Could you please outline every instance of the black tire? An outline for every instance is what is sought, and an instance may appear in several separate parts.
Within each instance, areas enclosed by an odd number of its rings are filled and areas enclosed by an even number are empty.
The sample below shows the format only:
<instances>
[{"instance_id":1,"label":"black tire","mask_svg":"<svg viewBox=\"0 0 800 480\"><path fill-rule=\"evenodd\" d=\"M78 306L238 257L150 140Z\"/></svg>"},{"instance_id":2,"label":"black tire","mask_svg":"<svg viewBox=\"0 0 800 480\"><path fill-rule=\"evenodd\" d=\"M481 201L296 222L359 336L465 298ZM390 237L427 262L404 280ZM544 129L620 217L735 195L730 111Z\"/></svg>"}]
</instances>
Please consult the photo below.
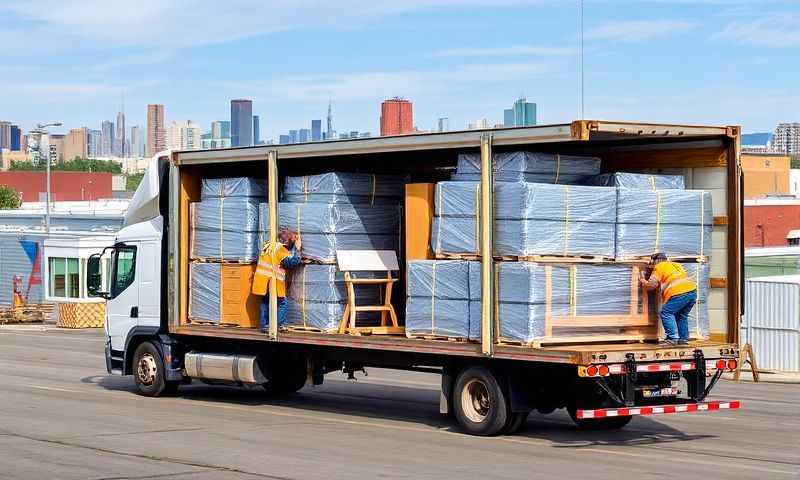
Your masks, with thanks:
<instances>
[{"instance_id":1,"label":"black tire","mask_svg":"<svg viewBox=\"0 0 800 480\"><path fill-rule=\"evenodd\" d=\"M614 430L623 428L632 420L632 416L607 417L598 419L577 419L576 408L569 406L568 411L570 416L579 429L586 430Z\"/></svg>"},{"instance_id":2,"label":"black tire","mask_svg":"<svg viewBox=\"0 0 800 480\"><path fill-rule=\"evenodd\" d=\"M509 417L505 427L503 433L508 434L513 434L518 432L524 428L527 423L527 420L531 412L513 412Z\"/></svg>"},{"instance_id":3,"label":"black tire","mask_svg":"<svg viewBox=\"0 0 800 480\"><path fill-rule=\"evenodd\" d=\"M144 342L136 348L133 359L132 370L136 385L141 395L152 397L173 394L177 392L180 382L170 381L166 381L165 374L165 368L162 355L157 347L152 342Z\"/></svg>"},{"instance_id":4,"label":"black tire","mask_svg":"<svg viewBox=\"0 0 800 480\"><path fill-rule=\"evenodd\" d=\"M307 377L306 362L304 358L302 361L298 360L292 362L274 369L271 380L262 385L268 395L290 395L296 393L305 386Z\"/></svg>"},{"instance_id":5,"label":"black tire","mask_svg":"<svg viewBox=\"0 0 800 480\"><path fill-rule=\"evenodd\" d=\"M469 434L481 436L490 436L502 433L512 416L505 393L496 378L488 369L481 367L471 367L464 370L458 375L453 392L453 408L456 418L463 429Z\"/></svg>"}]
</instances>

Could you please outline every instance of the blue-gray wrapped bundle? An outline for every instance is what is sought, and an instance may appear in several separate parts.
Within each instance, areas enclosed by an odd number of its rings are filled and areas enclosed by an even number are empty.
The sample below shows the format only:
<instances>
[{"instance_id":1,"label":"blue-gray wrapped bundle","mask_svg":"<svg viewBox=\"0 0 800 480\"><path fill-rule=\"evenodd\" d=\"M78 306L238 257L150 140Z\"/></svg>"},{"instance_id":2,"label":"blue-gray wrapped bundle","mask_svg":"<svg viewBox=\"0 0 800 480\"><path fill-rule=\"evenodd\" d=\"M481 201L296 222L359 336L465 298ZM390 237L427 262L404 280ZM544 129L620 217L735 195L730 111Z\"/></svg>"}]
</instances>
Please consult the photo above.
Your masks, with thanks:
<instances>
[{"instance_id":1,"label":"blue-gray wrapped bundle","mask_svg":"<svg viewBox=\"0 0 800 480\"><path fill-rule=\"evenodd\" d=\"M616 243L616 258L625 258L645 256L658 252L662 252L669 256L707 256L711 250L711 233L713 222L711 194L707 191L693 190L637 190L617 188L618 199Z\"/></svg>"},{"instance_id":2,"label":"blue-gray wrapped bundle","mask_svg":"<svg viewBox=\"0 0 800 480\"><path fill-rule=\"evenodd\" d=\"M201 201L190 204L191 237L190 242L190 255L191 259L222 260L244 262L251 262L257 260L259 248L258 239L258 197L237 197L209 197Z\"/></svg>"},{"instance_id":3,"label":"blue-gray wrapped bundle","mask_svg":"<svg viewBox=\"0 0 800 480\"><path fill-rule=\"evenodd\" d=\"M506 182L495 185L494 254L523 256L536 255L591 255L613 257L614 243L616 208L616 191L611 188ZM436 189L435 214L431 238L432 249L438 254L477 254L479 234L477 218L479 211L479 184L472 182L451 182L438 182Z\"/></svg>"},{"instance_id":4,"label":"blue-gray wrapped bundle","mask_svg":"<svg viewBox=\"0 0 800 480\"><path fill-rule=\"evenodd\" d=\"M406 309L406 336L432 335L457 338L467 338L469 334L469 298L469 262L454 260L417 260L408 262L408 285Z\"/></svg>"},{"instance_id":5,"label":"blue-gray wrapped bundle","mask_svg":"<svg viewBox=\"0 0 800 480\"><path fill-rule=\"evenodd\" d=\"M331 172L317 175L286 178L283 193L283 201L298 203L342 203L374 205L379 204L390 204L399 205L402 201L404 193L404 186L409 179L405 176L356 173Z\"/></svg>"},{"instance_id":6,"label":"blue-gray wrapped bundle","mask_svg":"<svg viewBox=\"0 0 800 480\"><path fill-rule=\"evenodd\" d=\"M336 261L336 250L399 250L399 224L400 214L397 206L379 204L373 205L353 204L295 203L281 202L278 207L279 229L289 229L298 233L302 241L302 256L307 259L325 262ZM266 240L268 228L268 204L263 203L259 205L259 228L262 233L260 237L261 244Z\"/></svg>"},{"instance_id":7,"label":"blue-gray wrapped bundle","mask_svg":"<svg viewBox=\"0 0 800 480\"><path fill-rule=\"evenodd\" d=\"M190 282L188 316L190 320L197 320L206 322L219 323L220 319L220 274L221 264L215 263L190 263L190 269L189 274Z\"/></svg>"},{"instance_id":8,"label":"blue-gray wrapped bundle","mask_svg":"<svg viewBox=\"0 0 800 480\"><path fill-rule=\"evenodd\" d=\"M481 341L481 291L482 287L481 282L481 262L475 261L470 261L468 266L469 284L469 340Z\"/></svg>"},{"instance_id":9,"label":"blue-gray wrapped bundle","mask_svg":"<svg viewBox=\"0 0 800 480\"><path fill-rule=\"evenodd\" d=\"M201 199L220 197L267 197L267 188L265 180L251 177L233 177L231 178L206 178L202 180L201 187Z\"/></svg>"},{"instance_id":10,"label":"blue-gray wrapped bundle","mask_svg":"<svg viewBox=\"0 0 800 480\"><path fill-rule=\"evenodd\" d=\"M308 264L289 271L287 297L287 325L317 328L324 331L333 331L338 329L348 299L343 273L334 265L326 265ZM382 288L378 286L356 286L356 299L358 305L374 305L382 303ZM369 313L359 313L359 324L363 324L362 320L375 321L379 316ZM376 278L376 272L360 272L353 275L359 278Z\"/></svg>"},{"instance_id":11,"label":"blue-gray wrapped bundle","mask_svg":"<svg viewBox=\"0 0 800 480\"><path fill-rule=\"evenodd\" d=\"M555 154L517 151L513 152L495 154L492 165L495 182L516 182L520 181L542 183L567 184L581 183L588 176L600 174L600 158ZM480 179L480 155L476 153L459 154L456 172L451 178L455 181L476 181Z\"/></svg>"},{"instance_id":12,"label":"blue-gray wrapped bundle","mask_svg":"<svg viewBox=\"0 0 800 480\"><path fill-rule=\"evenodd\" d=\"M685 189L684 175L647 174L641 173L619 172L602 174L588 178L585 184L590 185L617 187L631 189L660 190L667 189Z\"/></svg>"}]
</instances>

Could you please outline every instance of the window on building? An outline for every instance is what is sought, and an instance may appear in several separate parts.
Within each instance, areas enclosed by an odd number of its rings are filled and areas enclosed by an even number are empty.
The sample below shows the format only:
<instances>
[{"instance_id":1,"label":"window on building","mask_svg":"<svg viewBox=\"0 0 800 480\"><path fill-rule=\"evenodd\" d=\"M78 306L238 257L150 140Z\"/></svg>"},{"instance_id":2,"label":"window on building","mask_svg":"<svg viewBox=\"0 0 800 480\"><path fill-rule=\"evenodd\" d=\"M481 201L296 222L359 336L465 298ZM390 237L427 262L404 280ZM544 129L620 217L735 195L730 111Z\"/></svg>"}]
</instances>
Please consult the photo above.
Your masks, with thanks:
<instances>
[{"instance_id":1,"label":"window on building","mask_svg":"<svg viewBox=\"0 0 800 480\"><path fill-rule=\"evenodd\" d=\"M49 257L48 261L49 279L49 296L57 298L80 298L81 284L80 279L79 262L78 258Z\"/></svg>"}]
</instances>

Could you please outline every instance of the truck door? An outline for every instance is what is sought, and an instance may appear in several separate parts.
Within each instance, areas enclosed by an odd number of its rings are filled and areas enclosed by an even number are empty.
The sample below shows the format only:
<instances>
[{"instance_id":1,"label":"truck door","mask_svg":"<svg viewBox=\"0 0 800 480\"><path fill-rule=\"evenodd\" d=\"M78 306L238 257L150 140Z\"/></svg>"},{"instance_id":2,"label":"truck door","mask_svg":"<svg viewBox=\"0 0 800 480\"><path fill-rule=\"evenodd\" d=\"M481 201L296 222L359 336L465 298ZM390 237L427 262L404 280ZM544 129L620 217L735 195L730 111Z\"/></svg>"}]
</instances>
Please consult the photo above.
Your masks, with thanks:
<instances>
[{"instance_id":1,"label":"truck door","mask_svg":"<svg viewBox=\"0 0 800 480\"><path fill-rule=\"evenodd\" d=\"M137 256L138 246L136 242L130 243L116 244L112 259L110 285L107 306L107 321L106 330L111 342L111 349L123 352L128 332L138 324L139 310L139 284L136 280L137 272Z\"/></svg>"},{"instance_id":2,"label":"truck door","mask_svg":"<svg viewBox=\"0 0 800 480\"><path fill-rule=\"evenodd\" d=\"M137 254L137 281L139 292L139 311L137 326L160 326L161 315L160 308L160 254L161 248L160 241L147 239L140 242Z\"/></svg>"}]
</instances>

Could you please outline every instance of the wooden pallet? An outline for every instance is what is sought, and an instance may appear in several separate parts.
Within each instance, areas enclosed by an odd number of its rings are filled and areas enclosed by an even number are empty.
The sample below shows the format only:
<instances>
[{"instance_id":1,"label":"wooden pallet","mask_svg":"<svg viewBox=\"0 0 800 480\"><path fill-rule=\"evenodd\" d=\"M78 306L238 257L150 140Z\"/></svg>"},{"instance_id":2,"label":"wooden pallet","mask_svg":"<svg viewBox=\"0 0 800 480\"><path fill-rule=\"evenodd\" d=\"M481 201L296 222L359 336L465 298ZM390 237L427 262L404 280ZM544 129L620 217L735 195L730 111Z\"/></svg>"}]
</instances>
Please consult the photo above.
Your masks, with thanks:
<instances>
[{"instance_id":1,"label":"wooden pallet","mask_svg":"<svg viewBox=\"0 0 800 480\"><path fill-rule=\"evenodd\" d=\"M453 337L440 335L420 334L408 333L407 337L414 339L419 339L433 341L440 341L458 343L467 343L471 341L467 338L461 337Z\"/></svg>"},{"instance_id":2,"label":"wooden pallet","mask_svg":"<svg viewBox=\"0 0 800 480\"><path fill-rule=\"evenodd\" d=\"M239 259L215 258L203 257L205 258L192 258L190 262L196 263L219 264L238 264L242 265L255 264L257 260L247 261Z\"/></svg>"},{"instance_id":3,"label":"wooden pallet","mask_svg":"<svg viewBox=\"0 0 800 480\"><path fill-rule=\"evenodd\" d=\"M476 254L450 253L439 253L435 255L436 259L441 260L451 260L474 261L479 261L481 258L481 256Z\"/></svg>"},{"instance_id":4,"label":"wooden pallet","mask_svg":"<svg viewBox=\"0 0 800 480\"><path fill-rule=\"evenodd\" d=\"M338 333L337 330L328 330L322 329L318 327L307 326L295 325L288 325L290 326L281 327L281 330L290 332L313 333L334 334Z\"/></svg>"},{"instance_id":5,"label":"wooden pallet","mask_svg":"<svg viewBox=\"0 0 800 480\"><path fill-rule=\"evenodd\" d=\"M673 262L694 263L707 263L709 259L708 256L702 255L704 256L668 256L668 260ZM632 263L649 263L652 258L648 255L646 256L638 256L618 257L614 260L619 263L625 262Z\"/></svg>"},{"instance_id":6,"label":"wooden pallet","mask_svg":"<svg viewBox=\"0 0 800 480\"><path fill-rule=\"evenodd\" d=\"M506 256L494 257L497 259L504 261L518 261L542 263L559 263L563 264L586 263L596 264L619 263L615 259L610 257L586 255L569 256L547 255L529 255L527 256Z\"/></svg>"},{"instance_id":7,"label":"wooden pallet","mask_svg":"<svg viewBox=\"0 0 800 480\"><path fill-rule=\"evenodd\" d=\"M41 323L50 317L55 307L55 304L30 304L21 306L0 308L0 324L15 323Z\"/></svg>"}]
</instances>

